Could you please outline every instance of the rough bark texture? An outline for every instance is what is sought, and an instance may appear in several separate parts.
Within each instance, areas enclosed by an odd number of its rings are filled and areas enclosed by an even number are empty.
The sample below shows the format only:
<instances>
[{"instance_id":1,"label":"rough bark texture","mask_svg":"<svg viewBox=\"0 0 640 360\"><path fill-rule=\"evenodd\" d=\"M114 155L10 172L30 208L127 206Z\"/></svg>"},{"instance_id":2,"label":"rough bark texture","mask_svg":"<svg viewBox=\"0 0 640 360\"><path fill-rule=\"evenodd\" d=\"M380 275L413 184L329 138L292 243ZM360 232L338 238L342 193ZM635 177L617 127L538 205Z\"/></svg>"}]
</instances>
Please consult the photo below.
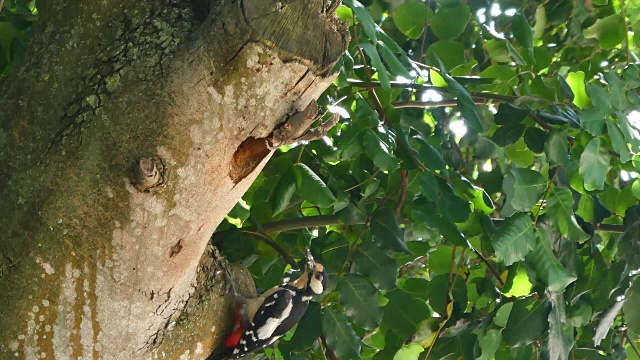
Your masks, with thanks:
<instances>
[{"instance_id":1,"label":"rough bark texture","mask_svg":"<svg viewBox=\"0 0 640 360\"><path fill-rule=\"evenodd\" d=\"M347 40L336 19L321 13L322 1L221 0L205 1L164 0L141 2L118 0L73 2L52 0L42 2L36 34L21 66L0 83L0 277L0 357L72 359L202 358L217 346L228 321L229 302L220 283L220 258L204 254L212 232L252 182L272 153L261 148L241 158L235 153L247 139L263 139L292 110L303 109L331 83L330 68L345 49ZM131 184L133 169L141 158L160 158L165 168L163 185L142 192ZM243 167L242 176L230 179L231 171ZM242 288L251 290L250 278Z\"/></svg>"}]
</instances>

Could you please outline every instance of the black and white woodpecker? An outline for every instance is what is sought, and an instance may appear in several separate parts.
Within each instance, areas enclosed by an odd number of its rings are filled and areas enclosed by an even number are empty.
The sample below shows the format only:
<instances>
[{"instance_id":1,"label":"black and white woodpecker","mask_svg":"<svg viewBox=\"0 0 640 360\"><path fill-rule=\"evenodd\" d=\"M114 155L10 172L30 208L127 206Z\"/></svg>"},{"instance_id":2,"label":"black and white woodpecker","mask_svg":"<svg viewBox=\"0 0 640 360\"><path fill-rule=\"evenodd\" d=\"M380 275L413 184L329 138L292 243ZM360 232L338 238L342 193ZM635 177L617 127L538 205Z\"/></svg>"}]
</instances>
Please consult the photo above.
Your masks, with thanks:
<instances>
[{"instance_id":1,"label":"black and white woodpecker","mask_svg":"<svg viewBox=\"0 0 640 360\"><path fill-rule=\"evenodd\" d=\"M315 262L309 250L307 249L305 270L297 280L271 288L255 298L245 299L234 290L238 303L233 331L226 339L224 349L220 352L212 355L206 360L216 360L239 359L251 352L259 350L270 345L292 328L301 318L306 311L313 296L322 294L327 288L328 275L323 265Z\"/></svg>"}]
</instances>

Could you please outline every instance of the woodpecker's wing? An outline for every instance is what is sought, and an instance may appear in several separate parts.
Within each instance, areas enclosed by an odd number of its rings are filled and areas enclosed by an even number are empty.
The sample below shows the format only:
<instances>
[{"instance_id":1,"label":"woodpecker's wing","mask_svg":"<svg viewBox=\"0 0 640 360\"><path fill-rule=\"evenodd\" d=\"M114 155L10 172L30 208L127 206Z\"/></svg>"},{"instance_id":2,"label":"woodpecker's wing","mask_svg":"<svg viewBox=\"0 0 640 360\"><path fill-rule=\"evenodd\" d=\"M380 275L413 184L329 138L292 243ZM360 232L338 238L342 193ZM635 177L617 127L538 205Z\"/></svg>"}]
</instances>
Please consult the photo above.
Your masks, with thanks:
<instances>
[{"instance_id":1,"label":"woodpecker's wing","mask_svg":"<svg viewBox=\"0 0 640 360\"><path fill-rule=\"evenodd\" d=\"M228 348L226 352L232 359L237 359L252 351L261 349L271 344L290 329L299 319L301 315L297 316L301 309L303 314L306 306L302 310L299 306L303 305L299 299L300 297L293 289L279 288L269 294L266 298L260 297L248 301L247 306L250 313L248 314L251 321L245 329L237 344L234 348Z\"/></svg>"}]
</instances>

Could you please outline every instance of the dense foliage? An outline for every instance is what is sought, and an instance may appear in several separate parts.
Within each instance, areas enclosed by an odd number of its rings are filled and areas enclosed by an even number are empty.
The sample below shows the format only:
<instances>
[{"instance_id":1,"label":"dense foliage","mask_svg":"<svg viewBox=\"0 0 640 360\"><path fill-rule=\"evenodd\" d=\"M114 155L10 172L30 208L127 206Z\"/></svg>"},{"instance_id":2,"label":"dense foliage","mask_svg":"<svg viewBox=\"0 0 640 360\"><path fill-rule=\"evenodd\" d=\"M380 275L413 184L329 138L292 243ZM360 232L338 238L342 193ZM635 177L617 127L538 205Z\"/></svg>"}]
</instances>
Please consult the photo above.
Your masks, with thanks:
<instances>
[{"instance_id":1,"label":"dense foliage","mask_svg":"<svg viewBox=\"0 0 640 360\"><path fill-rule=\"evenodd\" d=\"M640 5L630 0L425 0L345 0L336 13L349 24L352 38L349 50L337 66L339 77L318 102L329 112L339 112L343 118L324 140L280 149L219 230L226 236L218 244L230 260L248 265L259 288L265 289L279 283L307 246L330 273L330 292L313 304L297 328L263 353L277 359L569 359L640 358L640 283L637 279L640 224L640 180L640 111L638 51L640 40L633 32L640 28ZM37 12L34 0L0 0L0 79L18 62L29 40Z\"/></svg>"},{"instance_id":2,"label":"dense foliage","mask_svg":"<svg viewBox=\"0 0 640 360\"><path fill-rule=\"evenodd\" d=\"M352 39L349 50L337 66L341 74L319 101L328 112L340 112L343 121L323 140L280 149L219 230L245 226L245 230L227 232L220 246L230 260L248 265L260 289L278 284L290 266L281 253L300 259L307 245L330 272L330 291L312 306L297 328L264 353L271 359L575 359L640 358L640 281L636 280L639 266L640 184L636 177L640 166L640 120L639 71L636 54L640 41L632 32L640 26L640 6L632 1L583 0L527 1L439 0L423 1L345 0L336 13L349 22ZM274 241L280 253L268 245Z\"/></svg>"},{"instance_id":3,"label":"dense foliage","mask_svg":"<svg viewBox=\"0 0 640 360\"><path fill-rule=\"evenodd\" d=\"M0 0L0 79L2 79L13 65L19 62L22 57L31 36L33 29L33 24L37 19L36 0Z\"/></svg>"}]
</instances>

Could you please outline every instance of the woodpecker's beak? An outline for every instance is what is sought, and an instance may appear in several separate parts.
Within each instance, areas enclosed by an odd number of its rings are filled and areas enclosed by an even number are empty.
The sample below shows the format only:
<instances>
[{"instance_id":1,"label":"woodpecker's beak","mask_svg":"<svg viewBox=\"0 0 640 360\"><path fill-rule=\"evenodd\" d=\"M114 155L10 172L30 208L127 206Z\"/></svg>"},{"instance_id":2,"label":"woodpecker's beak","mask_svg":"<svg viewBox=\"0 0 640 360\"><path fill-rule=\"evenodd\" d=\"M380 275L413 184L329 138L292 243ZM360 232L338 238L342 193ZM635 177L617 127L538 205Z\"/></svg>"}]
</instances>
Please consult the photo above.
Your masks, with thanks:
<instances>
[{"instance_id":1,"label":"woodpecker's beak","mask_svg":"<svg viewBox=\"0 0 640 360\"><path fill-rule=\"evenodd\" d=\"M308 272L310 272L314 270L316 264L314 259L310 251L311 250L307 248L306 251L306 257L305 255L306 261L306 267Z\"/></svg>"}]
</instances>

